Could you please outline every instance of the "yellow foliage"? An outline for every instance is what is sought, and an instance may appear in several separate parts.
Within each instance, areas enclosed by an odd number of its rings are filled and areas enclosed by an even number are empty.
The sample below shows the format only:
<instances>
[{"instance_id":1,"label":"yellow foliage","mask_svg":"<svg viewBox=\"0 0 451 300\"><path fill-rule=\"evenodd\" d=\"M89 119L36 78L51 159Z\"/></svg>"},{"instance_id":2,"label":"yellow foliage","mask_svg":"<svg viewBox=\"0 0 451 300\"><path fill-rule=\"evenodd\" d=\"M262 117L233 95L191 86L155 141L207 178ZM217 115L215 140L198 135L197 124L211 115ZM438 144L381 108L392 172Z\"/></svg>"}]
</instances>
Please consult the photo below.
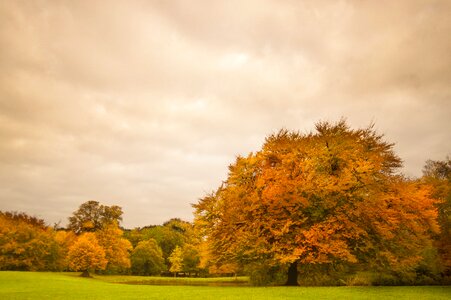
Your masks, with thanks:
<instances>
[{"instance_id":1,"label":"yellow foliage","mask_svg":"<svg viewBox=\"0 0 451 300\"><path fill-rule=\"evenodd\" d=\"M78 238L74 244L69 248L68 256L69 262L69 266L72 270L76 271L99 270L104 270L108 262L105 257L105 252L101 246L100 246L94 233L85 233L78 237Z\"/></svg>"},{"instance_id":2,"label":"yellow foliage","mask_svg":"<svg viewBox=\"0 0 451 300\"><path fill-rule=\"evenodd\" d=\"M104 227L103 229L96 232L96 236L100 246L104 249L105 253L105 257L108 262L107 269L114 269L129 268L131 267L130 258L130 253L133 247L130 242L126 239L122 238L123 231L118 227L117 222L112 222Z\"/></svg>"}]
</instances>

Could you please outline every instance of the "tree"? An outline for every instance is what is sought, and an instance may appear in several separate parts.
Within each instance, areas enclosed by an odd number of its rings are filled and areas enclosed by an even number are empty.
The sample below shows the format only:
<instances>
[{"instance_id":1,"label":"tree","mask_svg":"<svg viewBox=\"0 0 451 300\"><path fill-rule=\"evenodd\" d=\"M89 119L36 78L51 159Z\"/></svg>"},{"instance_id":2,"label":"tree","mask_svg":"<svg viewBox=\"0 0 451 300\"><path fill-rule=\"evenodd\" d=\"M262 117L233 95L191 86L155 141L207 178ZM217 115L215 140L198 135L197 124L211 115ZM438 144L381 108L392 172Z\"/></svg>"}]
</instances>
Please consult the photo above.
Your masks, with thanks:
<instances>
[{"instance_id":1,"label":"tree","mask_svg":"<svg viewBox=\"0 0 451 300\"><path fill-rule=\"evenodd\" d=\"M74 232L70 231L63 230L59 230L54 233L54 239L58 246L58 255L59 259L56 262L56 266L52 269L59 271L65 271L69 269L68 254L69 249L73 244L76 241L77 237Z\"/></svg>"},{"instance_id":2,"label":"tree","mask_svg":"<svg viewBox=\"0 0 451 300\"><path fill-rule=\"evenodd\" d=\"M153 238L148 240L139 242L133 251L131 255L131 260L132 270L133 274L142 275L156 275L161 273L165 268L164 261L161 248L160 248L157 243Z\"/></svg>"},{"instance_id":3,"label":"tree","mask_svg":"<svg viewBox=\"0 0 451 300\"><path fill-rule=\"evenodd\" d=\"M448 156L447 159L443 161L438 161L428 160L424 167L422 181L432 187L433 197L441 201L437 204L438 210L438 220L441 230L440 234L436 237L438 244L437 242L438 253L441 259L441 266L444 270L443 273L447 276L451 276L451 160Z\"/></svg>"},{"instance_id":4,"label":"tree","mask_svg":"<svg viewBox=\"0 0 451 300\"><path fill-rule=\"evenodd\" d=\"M105 253L105 257L108 262L106 270L110 272L117 272L126 269L130 268L130 251L132 250L132 246L130 242L126 239L122 237L123 232L118 226L117 221L112 222L107 224L101 229L95 233L100 246L104 249Z\"/></svg>"},{"instance_id":5,"label":"tree","mask_svg":"<svg viewBox=\"0 0 451 300\"><path fill-rule=\"evenodd\" d=\"M298 270L309 264L328 265L348 265L365 264L379 270L389 269L395 272L412 270L421 258L420 253L430 241L430 233L438 230L436 219L437 213L428 189L415 182L408 180L396 173L402 162L393 152L393 144L383 141L383 136L376 133L371 126L365 129L351 130L343 120L335 124L324 122L316 123L316 132L305 134L283 130L268 137L261 150L246 157L237 157L236 162L230 166L227 180L213 193L207 195L195 205L195 222L207 241L213 262L218 265L236 262L246 265L258 262L263 265L286 268L288 274L287 285L297 285Z\"/></svg>"},{"instance_id":6,"label":"tree","mask_svg":"<svg viewBox=\"0 0 451 300\"><path fill-rule=\"evenodd\" d=\"M169 257L169 261L171 265L169 271L174 273L174 277L176 277L177 273L183 270L183 254L182 249L178 246L177 245Z\"/></svg>"},{"instance_id":7,"label":"tree","mask_svg":"<svg viewBox=\"0 0 451 300\"><path fill-rule=\"evenodd\" d=\"M101 229L104 226L110 223L115 222L119 223L122 219L122 215L123 213L121 207L113 205L114 206L109 206L101 205L99 202L90 200L86 202L81 205L77 211L76 210L70 218L69 216L69 223L68 228L75 232L77 234L84 232L94 232Z\"/></svg>"},{"instance_id":8,"label":"tree","mask_svg":"<svg viewBox=\"0 0 451 300\"><path fill-rule=\"evenodd\" d=\"M105 253L104 249L100 246L94 233L84 233L79 236L77 240L69 249L68 255L69 265L70 269L77 271L83 271L81 276L85 277L89 277L89 272L97 270L104 270L108 262L105 257Z\"/></svg>"},{"instance_id":9,"label":"tree","mask_svg":"<svg viewBox=\"0 0 451 300\"><path fill-rule=\"evenodd\" d=\"M198 249L199 245L195 245L187 243L185 243L182 248L183 258L183 270L184 272L193 273L199 273L200 255Z\"/></svg>"},{"instance_id":10,"label":"tree","mask_svg":"<svg viewBox=\"0 0 451 300\"><path fill-rule=\"evenodd\" d=\"M196 240L196 236L193 231L193 224L175 218L168 221L161 225L144 228L139 232L141 232L142 240L146 240L151 238L156 240L158 244L161 248L163 252L163 257L165 258L165 262L169 265L168 259L173 250L178 246L181 247L186 243L194 243Z\"/></svg>"},{"instance_id":11,"label":"tree","mask_svg":"<svg viewBox=\"0 0 451 300\"><path fill-rule=\"evenodd\" d=\"M59 244L55 241L53 229L47 226L43 220L29 216L24 213L0 212L0 270L27 270L31 271L50 270L58 270L59 262L63 259L61 254Z\"/></svg>"}]
</instances>

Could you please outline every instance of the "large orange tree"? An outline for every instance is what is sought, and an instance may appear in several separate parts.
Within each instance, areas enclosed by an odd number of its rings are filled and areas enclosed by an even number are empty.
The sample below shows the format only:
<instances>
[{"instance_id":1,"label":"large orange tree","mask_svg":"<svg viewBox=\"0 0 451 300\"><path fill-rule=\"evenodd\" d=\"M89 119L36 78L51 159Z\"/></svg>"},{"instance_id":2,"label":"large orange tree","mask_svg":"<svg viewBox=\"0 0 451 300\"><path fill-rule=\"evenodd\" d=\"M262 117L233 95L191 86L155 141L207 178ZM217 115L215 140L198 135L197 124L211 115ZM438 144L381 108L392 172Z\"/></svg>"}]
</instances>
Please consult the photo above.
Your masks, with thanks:
<instances>
[{"instance_id":1,"label":"large orange tree","mask_svg":"<svg viewBox=\"0 0 451 300\"><path fill-rule=\"evenodd\" d=\"M352 130L343 120L335 124L321 122L316 125L316 132L305 134L283 130L268 137L261 150L246 157L237 157L236 162L230 166L227 180L214 192L206 196L195 205L195 222L204 236L212 261L218 265L236 263L243 265L259 263L269 266L284 266L288 271L287 285L297 285L298 268L306 265L365 264L375 269L406 270L413 269L421 258L421 250L430 243L430 233L438 230L436 219L437 213L427 188L405 178L397 173L402 161L393 151L393 145L384 141L383 136L376 133L372 126L364 129Z\"/></svg>"}]
</instances>

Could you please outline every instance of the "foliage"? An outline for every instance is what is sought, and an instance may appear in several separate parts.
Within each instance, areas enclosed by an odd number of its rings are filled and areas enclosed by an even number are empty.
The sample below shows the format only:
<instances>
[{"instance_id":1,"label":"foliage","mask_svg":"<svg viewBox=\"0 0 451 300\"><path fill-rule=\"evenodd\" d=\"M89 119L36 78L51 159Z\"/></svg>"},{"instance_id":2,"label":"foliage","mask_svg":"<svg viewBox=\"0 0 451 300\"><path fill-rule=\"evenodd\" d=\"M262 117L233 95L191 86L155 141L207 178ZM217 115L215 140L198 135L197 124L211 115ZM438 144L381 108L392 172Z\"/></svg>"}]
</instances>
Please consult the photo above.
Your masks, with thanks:
<instances>
[{"instance_id":1,"label":"foliage","mask_svg":"<svg viewBox=\"0 0 451 300\"><path fill-rule=\"evenodd\" d=\"M133 249L134 248L138 245L139 242L144 240L144 237L140 229L138 228L134 228L136 229L129 230L125 229L123 233L123 237L127 239L132 245Z\"/></svg>"},{"instance_id":2,"label":"foliage","mask_svg":"<svg viewBox=\"0 0 451 300\"><path fill-rule=\"evenodd\" d=\"M131 259L132 273L139 275L156 275L161 273L165 269L164 260L162 254L162 250L154 239L150 239L148 240L139 242L137 246L134 249L131 255Z\"/></svg>"},{"instance_id":3,"label":"foliage","mask_svg":"<svg viewBox=\"0 0 451 300\"><path fill-rule=\"evenodd\" d=\"M85 232L94 232L101 229L106 225L115 222L119 223L122 219L122 215L123 213L121 207L115 205L111 206L101 205L99 202L90 200L86 202L81 205L77 211L76 210L70 218L69 216L69 223L68 228L78 234Z\"/></svg>"},{"instance_id":4,"label":"foliage","mask_svg":"<svg viewBox=\"0 0 451 300\"><path fill-rule=\"evenodd\" d=\"M451 160L449 157L443 161L438 161L428 160L423 170L423 174L422 181L427 184L432 186L433 196L441 201L437 204L438 210L438 220L441 230L440 234L436 235L436 243L441 266L443 269L443 274L449 278L451 278Z\"/></svg>"},{"instance_id":5,"label":"foliage","mask_svg":"<svg viewBox=\"0 0 451 300\"><path fill-rule=\"evenodd\" d=\"M54 268L49 268L46 270L51 270L64 271L69 269L68 254L69 248L75 241L77 237L72 231L59 230L57 231L53 231L53 241L57 244L56 251L55 255L59 258L55 260Z\"/></svg>"},{"instance_id":6,"label":"foliage","mask_svg":"<svg viewBox=\"0 0 451 300\"><path fill-rule=\"evenodd\" d=\"M132 246L130 242L126 239L122 238L122 230L119 228L117 223L114 221L110 223L103 226L104 227L96 232L96 236L100 246L104 249L105 253L105 257L108 262L106 267L106 271L111 272L117 272L126 269L130 268L130 251L132 250Z\"/></svg>"},{"instance_id":7,"label":"foliage","mask_svg":"<svg viewBox=\"0 0 451 300\"><path fill-rule=\"evenodd\" d=\"M80 235L73 245L69 249L68 255L69 265L70 269L77 271L87 271L104 270L108 262L105 257L105 253L104 249L100 246L94 233L84 233Z\"/></svg>"},{"instance_id":8,"label":"foliage","mask_svg":"<svg viewBox=\"0 0 451 300\"><path fill-rule=\"evenodd\" d=\"M154 238L158 243L162 249L164 258L167 259L174 249L178 246L180 247L187 242L190 242L193 238L193 226L191 223L177 219L171 219L163 224L162 226L155 226L144 231L143 234L146 238Z\"/></svg>"},{"instance_id":9,"label":"foliage","mask_svg":"<svg viewBox=\"0 0 451 300\"><path fill-rule=\"evenodd\" d=\"M245 265L258 262L267 266L307 265L314 264L329 265L362 263L376 270L392 270L398 273L411 271L421 259L421 251L431 243L430 234L439 230L436 220L437 213L428 188L395 173L401 165L401 161L393 152L393 145L384 141L383 136L376 133L371 126L365 129L351 130L343 120L335 124L324 122L316 124L316 133L304 134L283 130L268 137L261 150L246 157L237 157L236 162L230 166L227 180L213 193L206 196L195 205L195 222L208 244L211 257L214 263L219 265L235 262Z\"/></svg>"},{"instance_id":10,"label":"foliage","mask_svg":"<svg viewBox=\"0 0 451 300\"><path fill-rule=\"evenodd\" d=\"M194 272L192 273L197 273L201 270L199 268L200 260L200 256L196 246L188 243L185 243L182 248L183 258L183 271L189 273Z\"/></svg>"},{"instance_id":11,"label":"foliage","mask_svg":"<svg viewBox=\"0 0 451 300\"><path fill-rule=\"evenodd\" d=\"M257 263L247 264L245 268L245 273L249 275L250 283L255 286L282 285L286 282L287 278L287 272L286 268L277 266L270 266L263 264Z\"/></svg>"},{"instance_id":12,"label":"foliage","mask_svg":"<svg viewBox=\"0 0 451 300\"><path fill-rule=\"evenodd\" d=\"M149 240L155 240L161 249L163 254L163 257L168 268L170 267L169 256L177 246L182 247L183 257L183 263L184 267L182 271L187 272L197 273L201 270L198 267L200 259L198 251L199 243L198 235L194 232L193 224L176 218L166 221L163 225L151 226L125 231L124 237L128 239L135 248L139 242Z\"/></svg>"},{"instance_id":13,"label":"foliage","mask_svg":"<svg viewBox=\"0 0 451 300\"><path fill-rule=\"evenodd\" d=\"M20 213L0 212L0 270L58 270L62 259L60 251L60 245L54 240L52 228L46 226L43 220Z\"/></svg>"},{"instance_id":14,"label":"foliage","mask_svg":"<svg viewBox=\"0 0 451 300\"><path fill-rule=\"evenodd\" d=\"M171 265L169 271L174 273L174 275L175 277L177 273L183 270L183 254L182 249L178 246L177 245L169 257L169 261Z\"/></svg>"}]
</instances>

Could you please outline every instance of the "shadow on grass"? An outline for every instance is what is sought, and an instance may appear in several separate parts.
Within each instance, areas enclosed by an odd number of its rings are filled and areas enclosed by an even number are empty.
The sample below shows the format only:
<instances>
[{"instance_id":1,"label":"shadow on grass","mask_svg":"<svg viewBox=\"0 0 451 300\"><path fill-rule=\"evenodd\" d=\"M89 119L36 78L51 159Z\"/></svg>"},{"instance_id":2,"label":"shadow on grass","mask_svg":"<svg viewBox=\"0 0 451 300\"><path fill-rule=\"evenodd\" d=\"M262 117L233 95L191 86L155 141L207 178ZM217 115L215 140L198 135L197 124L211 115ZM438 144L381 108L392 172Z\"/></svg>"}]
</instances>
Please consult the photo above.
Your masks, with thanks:
<instances>
[{"instance_id":1,"label":"shadow on grass","mask_svg":"<svg viewBox=\"0 0 451 300\"><path fill-rule=\"evenodd\" d=\"M177 286L206 286L227 287L245 287L249 286L249 282L244 280L225 281L201 281L169 280L145 280L141 281L134 281L120 282L121 284L138 285L154 285Z\"/></svg>"}]
</instances>

